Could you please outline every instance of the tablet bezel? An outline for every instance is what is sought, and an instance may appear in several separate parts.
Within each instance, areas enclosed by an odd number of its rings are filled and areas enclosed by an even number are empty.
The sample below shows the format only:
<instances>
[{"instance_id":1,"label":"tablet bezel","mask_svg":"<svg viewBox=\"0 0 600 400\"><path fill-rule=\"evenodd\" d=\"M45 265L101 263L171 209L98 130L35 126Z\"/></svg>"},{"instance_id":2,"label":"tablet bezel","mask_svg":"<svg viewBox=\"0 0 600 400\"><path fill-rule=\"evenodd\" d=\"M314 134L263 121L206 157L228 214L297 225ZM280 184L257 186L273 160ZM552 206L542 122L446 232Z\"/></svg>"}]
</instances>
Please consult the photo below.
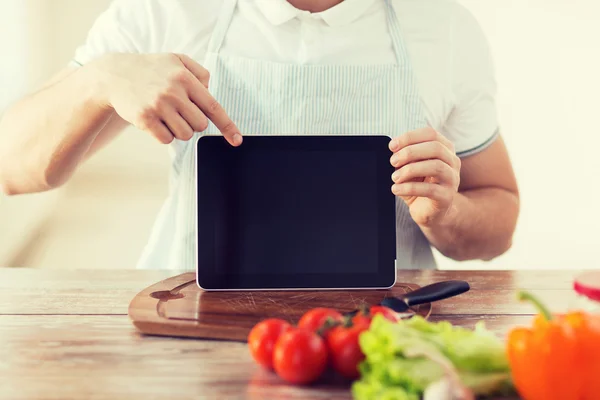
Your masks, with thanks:
<instances>
[{"instance_id":1,"label":"tablet bezel","mask_svg":"<svg viewBox=\"0 0 600 400\"><path fill-rule=\"evenodd\" d=\"M198 176L199 160L198 153L202 139L217 140L225 140L222 135L200 135L196 141L194 152L196 152L195 164L196 226L195 239L196 281L198 286L205 291L262 291L301 290L305 291L320 290L368 290L389 289L397 283L396 248L396 212L395 197L391 192L391 175L394 169L389 162L391 154L388 147L391 136L384 135L248 135L245 140L256 138L271 138L275 139L270 145L278 149L290 148L308 150L317 148L321 150L329 148L336 149L370 148L374 151L380 152L385 161L378 165L378 176L379 204L388 203L379 209L379 237L384 239L379 244L378 266L376 274L296 274L292 275L280 274L272 274L245 276L229 276L214 274L207 276L207 272L214 271L214 267L204 271L201 278L199 259L199 185ZM229 284L224 285L225 278Z\"/></svg>"}]
</instances>

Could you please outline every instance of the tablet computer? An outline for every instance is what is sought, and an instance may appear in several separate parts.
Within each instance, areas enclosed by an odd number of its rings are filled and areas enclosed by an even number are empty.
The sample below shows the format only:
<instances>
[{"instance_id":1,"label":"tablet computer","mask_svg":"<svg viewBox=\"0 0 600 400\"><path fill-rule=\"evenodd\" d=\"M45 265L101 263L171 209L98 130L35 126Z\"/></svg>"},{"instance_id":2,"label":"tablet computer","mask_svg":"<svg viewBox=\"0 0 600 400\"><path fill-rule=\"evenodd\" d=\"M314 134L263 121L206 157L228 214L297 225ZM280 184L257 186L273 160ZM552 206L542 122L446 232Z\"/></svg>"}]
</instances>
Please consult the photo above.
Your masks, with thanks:
<instances>
[{"instance_id":1,"label":"tablet computer","mask_svg":"<svg viewBox=\"0 0 600 400\"><path fill-rule=\"evenodd\" d=\"M393 167L390 163L389 136L246 136L241 146L233 147L221 136L206 135L199 138L196 143L197 217L197 283L204 290L303 290L382 289L392 287L396 282L395 216L395 197L391 191Z\"/></svg>"}]
</instances>

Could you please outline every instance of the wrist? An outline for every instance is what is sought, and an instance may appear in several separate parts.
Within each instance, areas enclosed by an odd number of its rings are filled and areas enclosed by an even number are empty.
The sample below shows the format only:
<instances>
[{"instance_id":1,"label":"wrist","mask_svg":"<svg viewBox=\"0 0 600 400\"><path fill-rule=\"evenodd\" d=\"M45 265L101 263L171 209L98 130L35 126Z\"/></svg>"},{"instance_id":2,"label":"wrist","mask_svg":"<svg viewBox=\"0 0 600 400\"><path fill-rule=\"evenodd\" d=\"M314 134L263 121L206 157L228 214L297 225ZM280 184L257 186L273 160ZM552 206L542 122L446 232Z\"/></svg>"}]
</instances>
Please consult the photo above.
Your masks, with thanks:
<instances>
[{"instance_id":1,"label":"wrist","mask_svg":"<svg viewBox=\"0 0 600 400\"><path fill-rule=\"evenodd\" d=\"M436 231L447 231L452 229L456 225L456 221L459 213L460 203L465 200L464 196L457 192L454 192L451 201L445 210L441 210L436 218L433 218L420 226L423 230Z\"/></svg>"},{"instance_id":2,"label":"wrist","mask_svg":"<svg viewBox=\"0 0 600 400\"><path fill-rule=\"evenodd\" d=\"M420 225L420 229L429 241L442 255L455 260L462 260L463 254L463 246L459 244L461 235L459 230L460 220L460 210L466 205L462 202L469 199L456 191L448 208L440 214L440 216L426 225Z\"/></svg>"},{"instance_id":3,"label":"wrist","mask_svg":"<svg viewBox=\"0 0 600 400\"><path fill-rule=\"evenodd\" d=\"M111 95L114 85L115 78L111 72L111 66L114 62L114 54L107 54L83 66L80 71L82 80L87 84L85 86L89 88L89 92L84 94L88 100L92 102L96 105L104 109L112 111L113 109L111 102Z\"/></svg>"}]
</instances>

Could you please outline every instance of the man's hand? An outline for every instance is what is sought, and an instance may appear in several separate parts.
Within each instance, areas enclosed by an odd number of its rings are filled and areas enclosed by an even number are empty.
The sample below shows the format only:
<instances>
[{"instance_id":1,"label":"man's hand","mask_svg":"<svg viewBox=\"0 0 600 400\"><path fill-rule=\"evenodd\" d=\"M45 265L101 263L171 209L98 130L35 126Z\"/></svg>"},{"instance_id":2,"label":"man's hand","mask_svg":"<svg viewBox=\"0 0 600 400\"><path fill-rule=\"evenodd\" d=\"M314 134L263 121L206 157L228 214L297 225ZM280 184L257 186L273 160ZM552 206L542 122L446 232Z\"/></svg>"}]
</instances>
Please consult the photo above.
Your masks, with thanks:
<instances>
[{"instance_id":1,"label":"man's hand","mask_svg":"<svg viewBox=\"0 0 600 400\"><path fill-rule=\"evenodd\" d=\"M457 194L460 182L461 161L455 152L453 143L432 128L423 128L405 134L391 141L389 147L392 152L391 163L396 169L392 177L393 182L392 191L395 195L401 197L409 207L412 218L420 227L429 227L436 224L445 217L450 209Z\"/></svg>"},{"instance_id":2,"label":"man's hand","mask_svg":"<svg viewBox=\"0 0 600 400\"><path fill-rule=\"evenodd\" d=\"M165 54L139 55L135 54L112 54L101 58L89 65L99 75L101 97L108 107L112 107L122 119L149 133L164 144L169 144L175 139L186 141L190 140L195 132L203 132L208 126L208 119L213 122L230 144L237 146L242 143L242 137L238 129L220 105L209 92L209 71L185 55Z\"/></svg>"}]
</instances>

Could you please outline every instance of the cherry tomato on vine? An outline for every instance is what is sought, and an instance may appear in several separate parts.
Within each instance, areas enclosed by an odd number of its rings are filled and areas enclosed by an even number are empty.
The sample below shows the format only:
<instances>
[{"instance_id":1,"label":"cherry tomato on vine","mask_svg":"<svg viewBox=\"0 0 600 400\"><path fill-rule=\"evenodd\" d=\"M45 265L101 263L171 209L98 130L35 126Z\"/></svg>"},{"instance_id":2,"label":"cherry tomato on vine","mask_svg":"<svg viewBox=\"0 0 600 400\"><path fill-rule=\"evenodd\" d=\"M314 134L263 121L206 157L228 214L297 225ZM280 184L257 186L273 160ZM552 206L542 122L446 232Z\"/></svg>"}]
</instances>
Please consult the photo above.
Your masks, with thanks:
<instances>
[{"instance_id":1,"label":"cherry tomato on vine","mask_svg":"<svg viewBox=\"0 0 600 400\"><path fill-rule=\"evenodd\" d=\"M248 339L248 343L251 354L255 361L264 368L272 370L273 368L273 353L276 342L283 333L292 329L292 325L286 321L279 319L267 319L255 325L249 334Z\"/></svg>"},{"instance_id":2,"label":"cherry tomato on vine","mask_svg":"<svg viewBox=\"0 0 600 400\"><path fill-rule=\"evenodd\" d=\"M343 318L342 314L336 310L329 308L315 308L306 312L302 317L298 323L298 327L310 330L315 332L322 328L326 321L330 318L336 322L341 322Z\"/></svg>"},{"instance_id":3,"label":"cherry tomato on vine","mask_svg":"<svg viewBox=\"0 0 600 400\"><path fill-rule=\"evenodd\" d=\"M345 378L353 380L357 379L360 375L358 366L365 358L359 344L359 337L361 333L368 329L368 324L359 324L350 327L338 326L332 329L327 336L327 344L330 354L331 363L335 371Z\"/></svg>"},{"instance_id":4,"label":"cherry tomato on vine","mask_svg":"<svg viewBox=\"0 0 600 400\"><path fill-rule=\"evenodd\" d=\"M371 306L370 311L371 316L373 317L378 314L382 315L388 320L395 322L399 321L399 318L396 312L391 309L387 307L381 306Z\"/></svg>"},{"instance_id":5,"label":"cherry tomato on vine","mask_svg":"<svg viewBox=\"0 0 600 400\"><path fill-rule=\"evenodd\" d=\"M380 314L389 321L396 322L400 320L398 316L392 309L382 306L372 306L366 310L362 310L357 313L352 319L352 323L355 325L370 325L371 322L374 316Z\"/></svg>"},{"instance_id":6,"label":"cherry tomato on vine","mask_svg":"<svg viewBox=\"0 0 600 400\"><path fill-rule=\"evenodd\" d=\"M321 377L327 366L328 360L328 350L324 339L316 333L307 329L298 328L288 331L281 335L276 344L273 355L274 368L277 374L283 379L293 384L303 385L312 383Z\"/></svg>"}]
</instances>

